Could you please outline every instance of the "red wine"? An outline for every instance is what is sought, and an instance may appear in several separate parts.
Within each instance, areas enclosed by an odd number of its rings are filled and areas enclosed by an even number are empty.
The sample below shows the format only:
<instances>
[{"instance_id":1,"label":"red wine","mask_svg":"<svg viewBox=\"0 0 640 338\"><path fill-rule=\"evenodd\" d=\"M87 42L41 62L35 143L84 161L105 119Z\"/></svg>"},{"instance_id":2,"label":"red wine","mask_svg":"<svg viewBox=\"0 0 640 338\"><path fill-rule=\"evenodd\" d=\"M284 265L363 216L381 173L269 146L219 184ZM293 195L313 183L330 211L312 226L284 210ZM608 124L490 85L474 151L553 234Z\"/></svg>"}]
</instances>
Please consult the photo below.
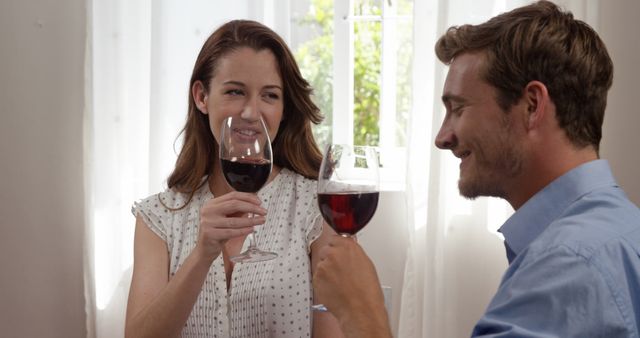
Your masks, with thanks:
<instances>
[{"instance_id":1,"label":"red wine","mask_svg":"<svg viewBox=\"0 0 640 338\"><path fill-rule=\"evenodd\" d=\"M256 192L266 183L271 171L271 164L269 161L257 162L250 162L232 161L224 159L221 159L222 170L227 181L235 190L243 192Z\"/></svg>"},{"instance_id":2,"label":"red wine","mask_svg":"<svg viewBox=\"0 0 640 338\"><path fill-rule=\"evenodd\" d=\"M320 210L325 220L337 233L354 235L366 225L373 216L376 210L379 196L379 192L345 192L343 193L322 193L318 194L318 201Z\"/></svg>"}]
</instances>

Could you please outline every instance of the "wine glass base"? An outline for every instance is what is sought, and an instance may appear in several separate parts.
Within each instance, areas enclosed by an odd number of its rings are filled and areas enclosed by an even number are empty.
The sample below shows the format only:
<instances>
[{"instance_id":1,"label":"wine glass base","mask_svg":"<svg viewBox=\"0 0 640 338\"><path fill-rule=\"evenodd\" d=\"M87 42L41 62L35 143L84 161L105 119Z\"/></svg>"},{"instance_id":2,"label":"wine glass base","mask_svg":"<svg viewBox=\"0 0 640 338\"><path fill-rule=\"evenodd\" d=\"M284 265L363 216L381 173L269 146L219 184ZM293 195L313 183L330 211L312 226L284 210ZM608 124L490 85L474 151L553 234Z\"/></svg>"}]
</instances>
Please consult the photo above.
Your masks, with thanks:
<instances>
[{"instance_id":1,"label":"wine glass base","mask_svg":"<svg viewBox=\"0 0 640 338\"><path fill-rule=\"evenodd\" d=\"M231 261L235 263L260 262L274 259L278 256L276 253L263 251L256 249L249 248L244 252L230 258Z\"/></svg>"}]
</instances>

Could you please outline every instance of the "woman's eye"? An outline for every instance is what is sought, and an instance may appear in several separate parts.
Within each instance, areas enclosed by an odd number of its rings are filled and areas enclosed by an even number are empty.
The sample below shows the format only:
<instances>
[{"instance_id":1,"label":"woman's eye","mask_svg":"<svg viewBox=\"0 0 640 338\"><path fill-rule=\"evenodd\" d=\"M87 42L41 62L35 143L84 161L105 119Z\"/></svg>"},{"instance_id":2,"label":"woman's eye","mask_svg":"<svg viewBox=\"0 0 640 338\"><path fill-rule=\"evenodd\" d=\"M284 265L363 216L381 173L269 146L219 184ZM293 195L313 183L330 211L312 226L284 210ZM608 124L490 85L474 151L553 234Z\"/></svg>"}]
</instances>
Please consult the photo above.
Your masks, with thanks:
<instances>
[{"instance_id":1,"label":"woman's eye","mask_svg":"<svg viewBox=\"0 0 640 338\"><path fill-rule=\"evenodd\" d=\"M280 96L278 94L274 93L267 93L264 95L270 99L275 100L279 99Z\"/></svg>"},{"instance_id":2,"label":"woman's eye","mask_svg":"<svg viewBox=\"0 0 640 338\"><path fill-rule=\"evenodd\" d=\"M233 89L226 91L225 94L234 96L243 95L243 92L240 90L236 89Z\"/></svg>"}]
</instances>

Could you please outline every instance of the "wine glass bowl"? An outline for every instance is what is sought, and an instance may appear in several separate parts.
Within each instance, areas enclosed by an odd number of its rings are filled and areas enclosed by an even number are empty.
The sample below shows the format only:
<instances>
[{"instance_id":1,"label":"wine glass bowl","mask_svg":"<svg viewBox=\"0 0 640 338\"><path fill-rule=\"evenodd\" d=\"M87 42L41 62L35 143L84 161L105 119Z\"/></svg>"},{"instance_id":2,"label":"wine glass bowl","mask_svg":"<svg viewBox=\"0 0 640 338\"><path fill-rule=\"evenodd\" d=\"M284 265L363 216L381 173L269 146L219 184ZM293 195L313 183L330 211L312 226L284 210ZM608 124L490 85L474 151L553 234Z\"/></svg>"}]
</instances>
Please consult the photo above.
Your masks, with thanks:
<instances>
[{"instance_id":1,"label":"wine glass bowl","mask_svg":"<svg viewBox=\"0 0 640 338\"><path fill-rule=\"evenodd\" d=\"M346 237L353 236L368 224L376 211L379 197L379 166L375 149L371 147L343 145L329 145L325 151L318 181L318 200L320 211L325 221L339 234Z\"/></svg>"},{"instance_id":2,"label":"wine glass bowl","mask_svg":"<svg viewBox=\"0 0 640 338\"><path fill-rule=\"evenodd\" d=\"M245 159L241 161L233 160L221 159L222 170L224 174L226 181L237 191L255 193L262 187L269 177L271 170L271 163L264 160L257 160Z\"/></svg>"},{"instance_id":3,"label":"wine glass bowl","mask_svg":"<svg viewBox=\"0 0 640 338\"><path fill-rule=\"evenodd\" d=\"M228 184L237 191L252 193L256 193L262 188L269 178L272 168L272 152L270 139L264 121L260 118L256 120L251 120L230 116L223 120L220 136L220 142L219 156L222 172ZM234 262L258 262L273 259L277 257L276 253L264 251L257 247L254 234L250 233L248 237L249 245L246 251L229 259ZM249 217L254 217L250 213Z\"/></svg>"}]
</instances>

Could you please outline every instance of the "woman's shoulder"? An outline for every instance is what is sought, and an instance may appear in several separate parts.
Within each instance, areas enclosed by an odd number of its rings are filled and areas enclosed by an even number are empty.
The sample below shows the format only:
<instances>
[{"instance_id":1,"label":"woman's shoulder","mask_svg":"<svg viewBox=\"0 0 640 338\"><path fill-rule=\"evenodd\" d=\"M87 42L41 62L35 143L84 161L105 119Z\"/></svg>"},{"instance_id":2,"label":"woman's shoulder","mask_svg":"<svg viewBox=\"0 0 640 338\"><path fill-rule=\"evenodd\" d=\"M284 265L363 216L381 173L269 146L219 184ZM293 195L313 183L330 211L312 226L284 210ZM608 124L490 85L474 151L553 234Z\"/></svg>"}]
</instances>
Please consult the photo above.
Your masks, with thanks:
<instances>
[{"instance_id":1,"label":"woman's shoulder","mask_svg":"<svg viewBox=\"0 0 640 338\"><path fill-rule=\"evenodd\" d=\"M306 177L287 168L282 168L278 176L277 180L274 180L274 185L270 188L271 194L277 194L278 198L283 200L287 199L286 196L290 196L295 200L304 199L306 200L315 197L317 189L317 181L314 179Z\"/></svg>"},{"instance_id":2,"label":"woman's shoulder","mask_svg":"<svg viewBox=\"0 0 640 338\"><path fill-rule=\"evenodd\" d=\"M177 209L181 207L187 201L189 194L183 193L171 188L168 188L163 191L156 193L150 195L135 202L135 204L139 205L143 205L152 206L155 208L165 207L168 209Z\"/></svg>"},{"instance_id":3,"label":"woman's shoulder","mask_svg":"<svg viewBox=\"0 0 640 338\"><path fill-rule=\"evenodd\" d=\"M164 240L166 241L172 230L172 225L175 223L181 224L193 214L191 209L194 201L201 199L202 188L200 188L194 192L193 196L189 193L179 191L175 189L169 188L161 192L149 196L133 203L131 210L133 215L137 217L142 217L146 224Z\"/></svg>"},{"instance_id":4,"label":"woman's shoulder","mask_svg":"<svg viewBox=\"0 0 640 338\"><path fill-rule=\"evenodd\" d=\"M166 207L170 209L182 209L185 205L190 203L190 193L184 192L179 191L173 188L168 188L163 191L155 195L158 200Z\"/></svg>"},{"instance_id":5,"label":"woman's shoulder","mask_svg":"<svg viewBox=\"0 0 640 338\"><path fill-rule=\"evenodd\" d=\"M136 209L144 209L160 213L169 213L173 214L178 213L183 210L189 210L188 205L192 203L202 192L202 187L199 187L193 194L186 192L180 191L174 188L167 188L163 191L148 196L135 202L133 208Z\"/></svg>"},{"instance_id":6,"label":"woman's shoulder","mask_svg":"<svg viewBox=\"0 0 640 338\"><path fill-rule=\"evenodd\" d=\"M291 223L295 229L299 229L300 233L304 240L307 254L311 252L311 244L322 234L322 219L317 204L317 180L303 176L290 170L285 170L285 178L289 180L290 184L290 190L285 194L289 199L286 198L280 199L289 203L289 207L295 208L295 213L291 213L295 218Z\"/></svg>"},{"instance_id":7,"label":"woman's shoulder","mask_svg":"<svg viewBox=\"0 0 640 338\"><path fill-rule=\"evenodd\" d=\"M294 183L296 190L301 191L311 191L315 193L317 182L315 179L306 177L290 169L283 168L280 173L283 177L283 181L290 183Z\"/></svg>"},{"instance_id":8,"label":"woman's shoulder","mask_svg":"<svg viewBox=\"0 0 640 338\"><path fill-rule=\"evenodd\" d=\"M315 205L317 196L317 181L314 179L306 177L289 169L282 169L280 175L281 177L279 187L274 191L279 201L283 203L287 203L298 208L306 209L311 205Z\"/></svg>"}]
</instances>

